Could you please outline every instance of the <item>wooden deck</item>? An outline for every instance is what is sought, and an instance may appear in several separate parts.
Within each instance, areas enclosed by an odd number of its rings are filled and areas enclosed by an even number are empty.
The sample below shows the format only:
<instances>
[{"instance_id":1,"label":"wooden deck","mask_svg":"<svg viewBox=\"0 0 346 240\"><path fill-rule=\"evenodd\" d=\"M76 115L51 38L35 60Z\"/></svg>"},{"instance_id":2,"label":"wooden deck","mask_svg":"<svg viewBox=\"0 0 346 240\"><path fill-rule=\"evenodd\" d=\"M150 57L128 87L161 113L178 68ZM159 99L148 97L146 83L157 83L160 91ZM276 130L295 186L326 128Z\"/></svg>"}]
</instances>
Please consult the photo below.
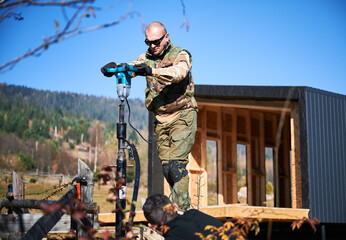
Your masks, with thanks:
<instances>
[{"instance_id":1,"label":"wooden deck","mask_svg":"<svg viewBox=\"0 0 346 240\"><path fill-rule=\"evenodd\" d=\"M234 204L229 204L227 205L223 205L204 207L200 208L200 211L215 217L224 222L225 222L227 218L238 217L247 217L260 219L264 220L285 221L291 221L305 217L309 218L309 209L296 209L290 208L264 207L250 206ZM108 225L115 225L115 214L107 213L97 215L100 221ZM136 215L134 219L134 223L147 222L142 211L136 211Z\"/></svg>"}]
</instances>

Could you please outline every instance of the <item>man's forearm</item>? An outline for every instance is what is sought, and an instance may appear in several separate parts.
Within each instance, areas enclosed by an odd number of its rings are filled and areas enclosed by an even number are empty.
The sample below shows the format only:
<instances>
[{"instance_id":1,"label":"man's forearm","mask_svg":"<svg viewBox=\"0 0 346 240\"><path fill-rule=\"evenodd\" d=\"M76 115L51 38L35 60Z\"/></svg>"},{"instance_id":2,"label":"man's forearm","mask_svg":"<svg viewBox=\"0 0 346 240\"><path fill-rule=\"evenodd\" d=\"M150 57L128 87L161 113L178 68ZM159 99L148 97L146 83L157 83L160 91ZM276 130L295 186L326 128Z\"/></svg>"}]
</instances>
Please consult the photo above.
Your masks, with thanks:
<instances>
[{"instance_id":1,"label":"man's forearm","mask_svg":"<svg viewBox=\"0 0 346 240\"><path fill-rule=\"evenodd\" d=\"M165 68L157 68L153 69L152 74L153 72L153 76L158 78L161 80L169 82L179 82L185 78L191 69L191 65L190 61L189 56L186 52L181 53L183 54L178 55L178 56L173 63L173 66Z\"/></svg>"}]
</instances>

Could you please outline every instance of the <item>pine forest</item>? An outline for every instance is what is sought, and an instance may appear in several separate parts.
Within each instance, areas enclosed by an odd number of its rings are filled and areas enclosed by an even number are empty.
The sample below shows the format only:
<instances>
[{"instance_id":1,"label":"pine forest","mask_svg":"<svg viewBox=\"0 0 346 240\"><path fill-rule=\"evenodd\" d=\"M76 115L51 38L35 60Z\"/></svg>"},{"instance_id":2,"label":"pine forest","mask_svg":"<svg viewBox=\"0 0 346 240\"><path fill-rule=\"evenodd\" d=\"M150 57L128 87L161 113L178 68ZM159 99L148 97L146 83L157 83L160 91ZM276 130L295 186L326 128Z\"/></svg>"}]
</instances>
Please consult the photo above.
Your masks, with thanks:
<instances>
[{"instance_id":1,"label":"pine forest","mask_svg":"<svg viewBox=\"0 0 346 240\"><path fill-rule=\"evenodd\" d=\"M117 151L116 124L118 120L118 108L120 101L114 98L92 96L67 92L57 92L37 90L26 87L2 84L0 88L0 157L1 171L38 172L53 174L75 175L77 171L77 159L79 158L85 161L93 171L97 172L102 165L115 164ZM147 138L148 113L141 99L129 99L130 111L130 122L143 136ZM147 144L127 123L127 138L137 146L142 164L146 164L147 154ZM126 105L125 120L128 123L129 111ZM133 175L130 169L128 177ZM145 179L145 173L140 175Z\"/></svg>"}]
</instances>

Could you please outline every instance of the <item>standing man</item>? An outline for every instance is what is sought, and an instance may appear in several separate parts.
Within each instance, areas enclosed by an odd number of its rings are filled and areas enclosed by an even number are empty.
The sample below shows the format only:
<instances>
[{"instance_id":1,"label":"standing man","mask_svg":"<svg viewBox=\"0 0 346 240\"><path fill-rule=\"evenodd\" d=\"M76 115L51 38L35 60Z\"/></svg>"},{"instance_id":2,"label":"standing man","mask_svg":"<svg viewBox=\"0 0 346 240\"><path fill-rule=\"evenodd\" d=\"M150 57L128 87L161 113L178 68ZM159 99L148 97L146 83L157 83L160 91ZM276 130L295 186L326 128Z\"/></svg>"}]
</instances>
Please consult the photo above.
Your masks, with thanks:
<instances>
[{"instance_id":1,"label":"standing man","mask_svg":"<svg viewBox=\"0 0 346 240\"><path fill-rule=\"evenodd\" d=\"M190 207L191 202L189 195L189 178L186 166L189 161L188 156L194 142L197 125L197 103L194 97L194 85L191 73L192 61L191 55L188 51L173 45L170 41L170 37L166 30L165 26L159 22L152 22L147 27L145 31L145 42L149 47L147 51L130 64L136 68L142 70L140 75L145 76L147 84L145 91L145 102L147 109L155 114L156 119L154 133L158 141L158 153L162 164L163 174L170 186L172 193L172 201L178 205L181 210L185 210ZM103 67L115 67L116 63L109 63ZM105 76L110 76L104 72L102 67L101 70Z\"/></svg>"}]
</instances>

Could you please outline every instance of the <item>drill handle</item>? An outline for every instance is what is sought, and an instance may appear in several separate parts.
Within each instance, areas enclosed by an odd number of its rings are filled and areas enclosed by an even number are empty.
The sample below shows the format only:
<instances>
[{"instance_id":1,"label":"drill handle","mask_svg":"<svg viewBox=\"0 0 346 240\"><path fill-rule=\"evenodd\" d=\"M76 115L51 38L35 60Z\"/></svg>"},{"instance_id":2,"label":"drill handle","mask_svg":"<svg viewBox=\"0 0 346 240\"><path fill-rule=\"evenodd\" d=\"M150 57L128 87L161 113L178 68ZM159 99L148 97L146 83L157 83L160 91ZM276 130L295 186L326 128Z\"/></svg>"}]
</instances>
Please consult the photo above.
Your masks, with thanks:
<instances>
[{"instance_id":1,"label":"drill handle","mask_svg":"<svg viewBox=\"0 0 346 240\"><path fill-rule=\"evenodd\" d=\"M116 74L114 73L124 73L126 72L131 75L132 72L143 72L145 71L141 69L137 69L132 66L134 65L129 65L125 63L120 63L122 64L118 64L116 68L105 68L106 72L112 73Z\"/></svg>"}]
</instances>

